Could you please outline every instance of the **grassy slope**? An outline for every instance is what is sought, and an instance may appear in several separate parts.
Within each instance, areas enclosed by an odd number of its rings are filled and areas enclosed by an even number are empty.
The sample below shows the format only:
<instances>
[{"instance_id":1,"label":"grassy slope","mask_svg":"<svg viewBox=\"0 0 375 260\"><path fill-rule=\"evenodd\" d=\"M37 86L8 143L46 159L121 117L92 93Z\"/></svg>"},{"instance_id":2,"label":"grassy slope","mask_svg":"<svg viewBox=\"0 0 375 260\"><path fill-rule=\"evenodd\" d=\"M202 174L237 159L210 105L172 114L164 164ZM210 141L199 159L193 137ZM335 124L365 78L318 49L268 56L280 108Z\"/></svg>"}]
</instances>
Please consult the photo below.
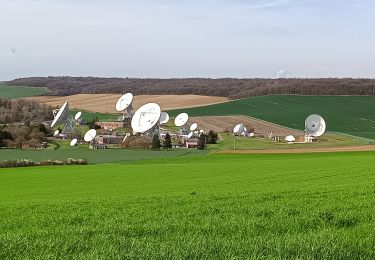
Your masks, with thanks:
<instances>
[{"instance_id":1,"label":"grassy slope","mask_svg":"<svg viewBox=\"0 0 375 260\"><path fill-rule=\"evenodd\" d=\"M173 111L169 111L171 115L174 116L181 112L188 112L190 116L227 115L240 114L250 116L261 119L281 125L297 129L304 130L304 121L307 115L314 113L322 115L325 119L327 124L327 130L344 133L371 139L375 139L375 115L374 111L375 105L375 97L371 96L301 96L276 95L272 96L265 96L248 98L210 106Z\"/></svg>"},{"instance_id":2,"label":"grassy slope","mask_svg":"<svg viewBox=\"0 0 375 260\"><path fill-rule=\"evenodd\" d=\"M256 150L279 149L292 149L315 148L342 147L364 145L373 144L373 142L365 139L335 134L326 134L320 138L319 142L313 143L300 143L288 144L282 140L282 142L275 142L266 138L267 139L254 138L236 137L236 150L247 149ZM208 150L229 150L234 148L234 135L223 134L220 136L224 139L218 141L218 144L208 146Z\"/></svg>"},{"instance_id":3,"label":"grassy slope","mask_svg":"<svg viewBox=\"0 0 375 260\"><path fill-rule=\"evenodd\" d=\"M33 87L13 86L8 86L0 84L0 98L19 98L24 97L41 95L46 93L49 91L45 88L41 87Z\"/></svg>"},{"instance_id":4,"label":"grassy slope","mask_svg":"<svg viewBox=\"0 0 375 260\"><path fill-rule=\"evenodd\" d=\"M198 156L206 153L205 151L189 150L184 149L178 150L163 151L141 150L109 149L101 150L95 150L87 149L89 144L84 144L74 148L69 148L69 141L65 142L58 142L62 149L53 150L47 149L48 150L18 149L4 149L0 150L0 161L14 159L30 159L36 162L48 160L63 160L68 158L85 159L90 163L108 163L124 161L131 161L164 158L168 158L192 156Z\"/></svg>"},{"instance_id":5,"label":"grassy slope","mask_svg":"<svg viewBox=\"0 0 375 260\"><path fill-rule=\"evenodd\" d=\"M211 155L186 159L150 161L121 165L74 166L49 168L43 167L16 169L0 169L0 259L24 258L39 259L56 258L63 259L86 258L94 259L125 258L203 258L207 257L228 258L254 258L344 259L375 258L375 220L374 194L375 172L375 152L352 153L287 155Z\"/></svg>"}]
</instances>

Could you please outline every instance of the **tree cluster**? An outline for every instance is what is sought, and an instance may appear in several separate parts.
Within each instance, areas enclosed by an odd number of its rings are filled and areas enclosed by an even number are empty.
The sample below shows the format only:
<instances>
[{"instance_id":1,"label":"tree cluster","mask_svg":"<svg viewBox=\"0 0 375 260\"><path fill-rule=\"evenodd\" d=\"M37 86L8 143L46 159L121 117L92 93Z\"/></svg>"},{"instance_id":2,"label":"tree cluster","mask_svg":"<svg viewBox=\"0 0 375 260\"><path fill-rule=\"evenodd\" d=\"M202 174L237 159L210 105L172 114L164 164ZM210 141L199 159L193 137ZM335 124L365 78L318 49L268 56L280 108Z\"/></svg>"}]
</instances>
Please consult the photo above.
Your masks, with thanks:
<instances>
[{"instance_id":1,"label":"tree cluster","mask_svg":"<svg viewBox=\"0 0 375 260\"><path fill-rule=\"evenodd\" d=\"M41 105L33 101L27 101L20 99L15 100L5 99L0 99L0 124L10 124L18 122L23 122L28 124L33 123L40 123L44 121L51 120L53 119L52 107L45 105Z\"/></svg>"},{"instance_id":2,"label":"tree cluster","mask_svg":"<svg viewBox=\"0 0 375 260\"><path fill-rule=\"evenodd\" d=\"M27 144L31 147L37 148L41 143L41 142L46 141L46 136L48 132L47 128L42 124L34 126L24 125L18 125L6 126L0 129L0 147L13 147L22 148L23 144Z\"/></svg>"},{"instance_id":3,"label":"tree cluster","mask_svg":"<svg viewBox=\"0 0 375 260\"><path fill-rule=\"evenodd\" d=\"M258 78L252 79L246 79L224 78L218 79L196 78L168 79L114 78L77 77L34 77L30 78L22 78L7 82L6 85L40 87L45 87L50 91L50 95L69 95L83 93L115 93L122 94L127 92L131 92L136 95L149 94L192 94L214 96L220 96L232 98L240 98L263 95L276 94L322 95L375 95L375 79L330 78L312 79L262 79Z\"/></svg>"}]
</instances>

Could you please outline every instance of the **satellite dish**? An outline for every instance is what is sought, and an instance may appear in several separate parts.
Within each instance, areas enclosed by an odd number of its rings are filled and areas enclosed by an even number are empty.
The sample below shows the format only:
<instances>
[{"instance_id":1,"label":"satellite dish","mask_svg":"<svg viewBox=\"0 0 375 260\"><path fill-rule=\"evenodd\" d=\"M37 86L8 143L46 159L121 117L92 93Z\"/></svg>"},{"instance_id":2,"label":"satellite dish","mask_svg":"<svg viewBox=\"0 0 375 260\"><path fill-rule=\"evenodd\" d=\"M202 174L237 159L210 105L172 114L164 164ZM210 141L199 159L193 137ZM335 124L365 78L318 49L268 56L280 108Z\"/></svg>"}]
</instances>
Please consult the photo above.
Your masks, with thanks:
<instances>
[{"instance_id":1,"label":"satellite dish","mask_svg":"<svg viewBox=\"0 0 375 260\"><path fill-rule=\"evenodd\" d=\"M91 129L87 131L84 136L84 141L88 142L92 141L96 136L96 132L97 133L95 129Z\"/></svg>"},{"instance_id":2,"label":"satellite dish","mask_svg":"<svg viewBox=\"0 0 375 260\"><path fill-rule=\"evenodd\" d=\"M244 130L244 126L241 122L241 124L238 124L234 127L233 132L235 135L240 135Z\"/></svg>"},{"instance_id":3,"label":"satellite dish","mask_svg":"<svg viewBox=\"0 0 375 260\"><path fill-rule=\"evenodd\" d=\"M204 130L202 129L198 132L200 133L204 133Z\"/></svg>"},{"instance_id":4,"label":"satellite dish","mask_svg":"<svg viewBox=\"0 0 375 260\"><path fill-rule=\"evenodd\" d=\"M169 120L169 116L167 112L161 112L161 115L159 121L160 124L166 124Z\"/></svg>"},{"instance_id":5,"label":"satellite dish","mask_svg":"<svg viewBox=\"0 0 375 260\"><path fill-rule=\"evenodd\" d=\"M74 139L71 140L70 145L72 147L76 145L78 141L75 137Z\"/></svg>"},{"instance_id":6,"label":"satellite dish","mask_svg":"<svg viewBox=\"0 0 375 260\"><path fill-rule=\"evenodd\" d=\"M321 116L316 114L312 114L307 117L305 121L305 130L307 134L312 136L314 137L318 137L323 135L326 129L326 125L325 121Z\"/></svg>"},{"instance_id":7,"label":"satellite dish","mask_svg":"<svg viewBox=\"0 0 375 260\"><path fill-rule=\"evenodd\" d=\"M254 137L256 135L254 133L250 133L249 135L250 137Z\"/></svg>"},{"instance_id":8,"label":"satellite dish","mask_svg":"<svg viewBox=\"0 0 375 260\"><path fill-rule=\"evenodd\" d=\"M82 114L82 112L80 111L76 113L74 118L76 119L74 120L79 120Z\"/></svg>"},{"instance_id":9,"label":"satellite dish","mask_svg":"<svg viewBox=\"0 0 375 260\"><path fill-rule=\"evenodd\" d=\"M55 130L53 136L57 136L60 132L59 130Z\"/></svg>"},{"instance_id":10,"label":"satellite dish","mask_svg":"<svg viewBox=\"0 0 375 260\"><path fill-rule=\"evenodd\" d=\"M190 127L190 131L192 131L192 132L196 130L198 126L198 124L197 123L193 123Z\"/></svg>"},{"instance_id":11,"label":"satellite dish","mask_svg":"<svg viewBox=\"0 0 375 260\"><path fill-rule=\"evenodd\" d=\"M116 104L116 109L119 113L120 112L128 108L132 103L133 99L133 95L131 93L127 93L125 94L119 98Z\"/></svg>"},{"instance_id":12,"label":"satellite dish","mask_svg":"<svg viewBox=\"0 0 375 260\"><path fill-rule=\"evenodd\" d=\"M131 122L131 126L134 132L143 133L149 130L159 123L159 121L161 114L161 109L159 105L155 103L148 103L139 108L135 113L133 117Z\"/></svg>"},{"instance_id":13,"label":"satellite dish","mask_svg":"<svg viewBox=\"0 0 375 260\"><path fill-rule=\"evenodd\" d=\"M285 141L290 142L295 142L296 139L295 138L293 135L289 135L285 137Z\"/></svg>"},{"instance_id":14,"label":"satellite dish","mask_svg":"<svg viewBox=\"0 0 375 260\"><path fill-rule=\"evenodd\" d=\"M62 123L65 122L69 114L68 102L66 101L63 105L59 110L54 119L51 125L51 127L53 127Z\"/></svg>"},{"instance_id":15,"label":"satellite dish","mask_svg":"<svg viewBox=\"0 0 375 260\"><path fill-rule=\"evenodd\" d=\"M190 138L193 136L194 132L190 132L187 137Z\"/></svg>"},{"instance_id":16,"label":"satellite dish","mask_svg":"<svg viewBox=\"0 0 375 260\"><path fill-rule=\"evenodd\" d=\"M187 113L182 113L178 115L177 114L177 118L176 116L174 123L175 123L175 126L179 127L184 126L187 122L189 117Z\"/></svg>"}]
</instances>

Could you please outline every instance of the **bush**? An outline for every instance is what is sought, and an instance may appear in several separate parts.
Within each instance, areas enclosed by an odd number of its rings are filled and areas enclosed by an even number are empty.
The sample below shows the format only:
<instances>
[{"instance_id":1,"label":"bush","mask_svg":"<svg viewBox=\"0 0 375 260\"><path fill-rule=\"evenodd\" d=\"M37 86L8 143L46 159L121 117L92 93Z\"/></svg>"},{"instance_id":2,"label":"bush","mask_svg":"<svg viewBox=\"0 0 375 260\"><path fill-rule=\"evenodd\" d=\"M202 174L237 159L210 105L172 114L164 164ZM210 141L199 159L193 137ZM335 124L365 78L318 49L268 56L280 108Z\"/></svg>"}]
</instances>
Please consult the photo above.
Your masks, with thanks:
<instances>
[{"instance_id":1,"label":"bush","mask_svg":"<svg viewBox=\"0 0 375 260\"><path fill-rule=\"evenodd\" d=\"M26 159L14 160L7 160L0 162L0 168L22 167L38 166L42 166L63 165L87 165L88 163L86 160L82 159L77 159L69 158L66 160L48 160L40 162L34 162L31 160Z\"/></svg>"}]
</instances>

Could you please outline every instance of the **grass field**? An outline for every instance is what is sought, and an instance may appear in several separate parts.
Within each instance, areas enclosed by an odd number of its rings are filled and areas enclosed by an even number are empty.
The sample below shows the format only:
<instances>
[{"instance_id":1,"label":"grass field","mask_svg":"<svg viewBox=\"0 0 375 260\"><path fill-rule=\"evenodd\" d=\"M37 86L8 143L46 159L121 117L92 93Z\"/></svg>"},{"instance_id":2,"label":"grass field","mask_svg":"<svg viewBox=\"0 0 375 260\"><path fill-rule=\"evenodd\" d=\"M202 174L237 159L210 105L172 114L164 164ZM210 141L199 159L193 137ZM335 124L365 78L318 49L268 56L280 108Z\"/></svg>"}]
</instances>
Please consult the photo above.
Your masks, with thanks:
<instances>
[{"instance_id":1,"label":"grass field","mask_svg":"<svg viewBox=\"0 0 375 260\"><path fill-rule=\"evenodd\" d=\"M51 160L65 160L69 158L80 159L85 159L91 164L103 163L124 162L152 159L197 156L205 154L205 151L189 150L184 149L178 150L176 149L168 151L160 150L162 151L142 150L109 149L99 150L94 150L88 149L88 144L84 144L75 148L69 148L69 142L65 142L63 146L59 149L55 150L45 149L47 150L17 149L4 149L0 150L0 161L15 159L30 159L36 162Z\"/></svg>"},{"instance_id":2,"label":"grass field","mask_svg":"<svg viewBox=\"0 0 375 260\"><path fill-rule=\"evenodd\" d=\"M235 137L233 135L223 134L220 136L224 139L218 141L218 144L210 145L208 147L209 150L229 150L234 149L234 142L237 150L266 150L270 149L274 150L285 149L293 149L316 148L343 147L348 147L352 146L365 145L373 144L374 142L365 139L342 135L328 133L321 137L318 142L314 143L299 143L289 144L282 140L279 142L275 142L267 138L263 139L259 138L255 138Z\"/></svg>"},{"instance_id":3,"label":"grass field","mask_svg":"<svg viewBox=\"0 0 375 260\"><path fill-rule=\"evenodd\" d=\"M153 160L124 164L0 169L0 259L115 259L133 258L154 259L186 258L249 259L375 259L375 206L374 202L375 180L375 152L346 153L279 155L223 155L213 154L199 157Z\"/></svg>"},{"instance_id":4,"label":"grass field","mask_svg":"<svg viewBox=\"0 0 375 260\"><path fill-rule=\"evenodd\" d=\"M9 86L0 84L0 98L17 98L35 96L44 94L48 92L49 91L45 88L39 87L34 87L14 86Z\"/></svg>"},{"instance_id":5,"label":"grass field","mask_svg":"<svg viewBox=\"0 0 375 260\"><path fill-rule=\"evenodd\" d=\"M248 98L215 105L181 110L170 111L170 115L174 116L181 112L187 112L191 116L228 115L235 115L239 114L253 117L288 127L303 130L305 118L310 114L314 113L319 114L325 118L328 131L340 132L352 135L371 139L375 139L375 113L373 112L375 107L375 96L302 96L280 95L266 96Z\"/></svg>"}]
</instances>

